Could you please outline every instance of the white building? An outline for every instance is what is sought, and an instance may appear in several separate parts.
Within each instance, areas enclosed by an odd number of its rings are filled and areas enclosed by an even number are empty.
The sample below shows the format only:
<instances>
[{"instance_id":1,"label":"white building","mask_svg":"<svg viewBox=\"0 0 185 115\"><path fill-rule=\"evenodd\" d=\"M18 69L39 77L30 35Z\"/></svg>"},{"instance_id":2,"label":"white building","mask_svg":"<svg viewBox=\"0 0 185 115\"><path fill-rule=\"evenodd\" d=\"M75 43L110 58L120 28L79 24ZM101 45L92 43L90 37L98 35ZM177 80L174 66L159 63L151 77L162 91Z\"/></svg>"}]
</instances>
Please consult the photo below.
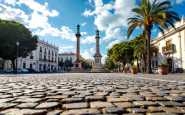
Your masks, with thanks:
<instances>
[{"instance_id":1,"label":"white building","mask_svg":"<svg viewBox=\"0 0 185 115\"><path fill-rule=\"evenodd\" d=\"M94 60L92 59L86 59L86 62L90 64L91 66L95 64Z\"/></svg>"},{"instance_id":2,"label":"white building","mask_svg":"<svg viewBox=\"0 0 185 115\"><path fill-rule=\"evenodd\" d=\"M41 71L46 70L53 70L58 69L58 47L54 46L56 45L49 44L49 43L42 40L39 40L38 38L38 46L36 50L32 51L32 53L28 56L25 58L21 58L23 57L18 58L18 63L17 67L20 68L33 68L33 69ZM11 67L12 66L11 61L7 60L5 65L6 69Z\"/></svg>"},{"instance_id":3,"label":"white building","mask_svg":"<svg viewBox=\"0 0 185 115\"><path fill-rule=\"evenodd\" d=\"M180 22L175 23L176 30L174 30L171 26L170 28L167 32L167 30L164 31L165 35L164 37L162 34L163 33L159 33L157 38L156 38L152 40L152 44L156 45L159 49L159 51L158 56L154 57L152 57L152 67L157 67L158 64L162 63L166 63L170 65L170 69L173 70L176 68L181 68L185 69L185 19L182 15L182 18Z\"/></svg>"}]
</instances>

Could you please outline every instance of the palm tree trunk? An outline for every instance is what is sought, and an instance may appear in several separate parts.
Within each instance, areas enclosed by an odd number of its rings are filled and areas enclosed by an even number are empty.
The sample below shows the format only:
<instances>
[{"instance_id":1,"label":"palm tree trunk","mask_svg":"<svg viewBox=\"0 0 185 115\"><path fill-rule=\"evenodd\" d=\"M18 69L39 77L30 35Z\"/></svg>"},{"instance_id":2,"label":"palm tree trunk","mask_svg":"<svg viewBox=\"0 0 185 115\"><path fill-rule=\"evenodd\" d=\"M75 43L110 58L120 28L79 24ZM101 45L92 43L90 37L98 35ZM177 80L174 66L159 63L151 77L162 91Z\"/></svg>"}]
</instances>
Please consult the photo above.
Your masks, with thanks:
<instances>
[{"instance_id":1,"label":"palm tree trunk","mask_svg":"<svg viewBox=\"0 0 185 115\"><path fill-rule=\"evenodd\" d=\"M147 46L147 68L146 72L148 73L152 73L151 68L151 59L150 55L151 57L150 52L150 40L151 30L149 29L146 30Z\"/></svg>"}]
</instances>

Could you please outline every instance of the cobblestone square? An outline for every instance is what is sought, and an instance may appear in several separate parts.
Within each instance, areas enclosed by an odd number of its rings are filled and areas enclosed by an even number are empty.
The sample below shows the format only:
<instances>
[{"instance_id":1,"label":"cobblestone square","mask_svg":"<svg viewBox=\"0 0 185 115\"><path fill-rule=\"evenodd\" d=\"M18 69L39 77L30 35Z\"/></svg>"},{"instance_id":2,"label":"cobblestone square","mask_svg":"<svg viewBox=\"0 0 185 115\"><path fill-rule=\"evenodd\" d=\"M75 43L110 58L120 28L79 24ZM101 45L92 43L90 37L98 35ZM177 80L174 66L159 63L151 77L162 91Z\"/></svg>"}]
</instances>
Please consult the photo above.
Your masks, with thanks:
<instances>
[{"instance_id":1,"label":"cobblestone square","mask_svg":"<svg viewBox=\"0 0 185 115\"><path fill-rule=\"evenodd\" d=\"M145 74L138 74L136 75L120 73L62 73L60 74L36 74L4 75L0 75L0 115L47 115L86 114L124 114L157 115L181 115L185 114L185 74L170 74L166 76L161 76L154 74L149 75Z\"/></svg>"}]
</instances>

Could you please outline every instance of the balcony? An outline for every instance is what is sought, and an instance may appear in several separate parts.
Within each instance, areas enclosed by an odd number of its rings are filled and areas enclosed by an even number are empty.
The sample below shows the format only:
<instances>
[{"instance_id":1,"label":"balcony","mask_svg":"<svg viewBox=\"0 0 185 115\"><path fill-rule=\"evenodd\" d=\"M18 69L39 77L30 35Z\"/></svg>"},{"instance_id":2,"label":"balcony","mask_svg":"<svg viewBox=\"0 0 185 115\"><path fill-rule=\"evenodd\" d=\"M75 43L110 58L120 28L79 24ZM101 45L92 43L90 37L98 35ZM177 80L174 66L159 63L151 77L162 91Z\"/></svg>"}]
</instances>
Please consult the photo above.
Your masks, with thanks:
<instances>
[{"instance_id":1,"label":"balcony","mask_svg":"<svg viewBox=\"0 0 185 115\"><path fill-rule=\"evenodd\" d=\"M162 53L165 54L169 54L174 52L174 44L170 44L170 45L162 47Z\"/></svg>"}]
</instances>

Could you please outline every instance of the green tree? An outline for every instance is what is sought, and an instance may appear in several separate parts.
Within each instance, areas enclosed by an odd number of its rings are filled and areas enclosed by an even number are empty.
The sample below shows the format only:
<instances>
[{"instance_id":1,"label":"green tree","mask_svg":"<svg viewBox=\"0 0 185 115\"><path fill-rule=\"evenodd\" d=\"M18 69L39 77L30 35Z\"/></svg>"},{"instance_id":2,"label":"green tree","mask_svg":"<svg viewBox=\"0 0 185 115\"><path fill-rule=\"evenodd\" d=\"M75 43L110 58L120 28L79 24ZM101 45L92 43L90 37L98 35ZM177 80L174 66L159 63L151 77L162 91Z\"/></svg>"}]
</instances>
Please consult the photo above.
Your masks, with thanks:
<instances>
[{"instance_id":1,"label":"green tree","mask_svg":"<svg viewBox=\"0 0 185 115\"><path fill-rule=\"evenodd\" d=\"M179 18L177 13L174 12L169 10L172 6L169 1L159 2L156 0L152 3L151 4L150 0L141 0L139 3L137 8L132 9L132 13L133 11L136 15L135 16L128 19L128 25L129 25L127 33L127 38L129 38L132 33L135 29L137 27L139 27L141 29L143 28L146 34L147 42L147 73L152 73L151 68L150 48L150 43L151 31L154 25L157 29L159 29L164 35L163 31L164 29L168 29L170 24L175 30L174 21L180 21L180 18Z\"/></svg>"},{"instance_id":2,"label":"green tree","mask_svg":"<svg viewBox=\"0 0 185 115\"><path fill-rule=\"evenodd\" d=\"M92 69L92 66L88 63L83 60L80 60L82 65L82 68L85 69Z\"/></svg>"},{"instance_id":3,"label":"green tree","mask_svg":"<svg viewBox=\"0 0 185 115\"><path fill-rule=\"evenodd\" d=\"M108 54L107 55L112 59L117 62L122 62L124 67L125 67L126 63L131 63L131 62L134 58L133 56L134 50L132 46L131 47L131 42L122 42L118 44L115 44L112 48L108 50Z\"/></svg>"},{"instance_id":4,"label":"green tree","mask_svg":"<svg viewBox=\"0 0 185 115\"><path fill-rule=\"evenodd\" d=\"M14 21L4 20L0 20L0 30L1 34L0 35L0 57L1 57L6 60L11 60L13 67L15 73L15 68L16 50L16 43L18 40L19 44L19 48L18 46L19 53L18 57L26 57L34 50L36 50L38 41L38 36L34 35L33 37L32 32L23 25Z\"/></svg>"},{"instance_id":5,"label":"green tree","mask_svg":"<svg viewBox=\"0 0 185 115\"><path fill-rule=\"evenodd\" d=\"M64 65L64 67L69 68L70 68L71 71L71 67L75 66L74 65L74 64L69 60L65 60Z\"/></svg>"},{"instance_id":6,"label":"green tree","mask_svg":"<svg viewBox=\"0 0 185 115\"><path fill-rule=\"evenodd\" d=\"M105 61L105 63L103 67L105 70L112 70L117 68L118 66L118 65L112 58L108 57Z\"/></svg>"},{"instance_id":7,"label":"green tree","mask_svg":"<svg viewBox=\"0 0 185 115\"><path fill-rule=\"evenodd\" d=\"M60 66L62 69L64 65L64 62L63 61L59 61L58 66Z\"/></svg>"}]
</instances>

